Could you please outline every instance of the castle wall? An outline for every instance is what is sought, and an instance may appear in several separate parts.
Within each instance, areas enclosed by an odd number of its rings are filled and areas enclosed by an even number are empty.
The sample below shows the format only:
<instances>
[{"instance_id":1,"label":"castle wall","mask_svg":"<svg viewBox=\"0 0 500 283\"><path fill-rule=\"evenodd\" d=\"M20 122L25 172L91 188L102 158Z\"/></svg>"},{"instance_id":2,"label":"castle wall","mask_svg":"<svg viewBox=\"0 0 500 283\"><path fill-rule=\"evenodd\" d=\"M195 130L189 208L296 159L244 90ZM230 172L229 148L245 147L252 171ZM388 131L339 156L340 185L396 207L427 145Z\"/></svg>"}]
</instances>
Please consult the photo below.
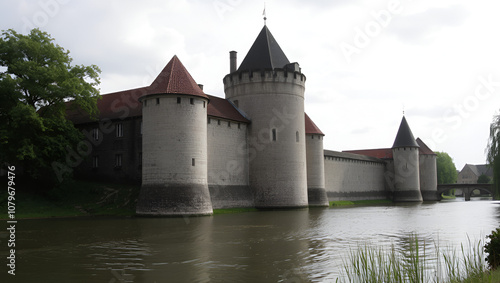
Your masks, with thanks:
<instances>
[{"instance_id":1,"label":"castle wall","mask_svg":"<svg viewBox=\"0 0 500 283\"><path fill-rule=\"evenodd\" d=\"M325 185L327 194L329 201L342 200L356 200L379 199L384 199L388 198L388 191L386 190L385 169L385 162L380 159L354 154L326 150L324 151L325 181Z\"/></svg>"},{"instance_id":2,"label":"castle wall","mask_svg":"<svg viewBox=\"0 0 500 283\"><path fill-rule=\"evenodd\" d=\"M247 135L247 124L213 117L207 117L208 144L208 182L212 203L213 209L243 207L254 207L253 196L249 186L249 175Z\"/></svg>"},{"instance_id":3,"label":"castle wall","mask_svg":"<svg viewBox=\"0 0 500 283\"><path fill-rule=\"evenodd\" d=\"M437 188L437 174L436 155L420 155L419 158L420 183L420 187L422 195L424 201L438 201Z\"/></svg>"}]
</instances>

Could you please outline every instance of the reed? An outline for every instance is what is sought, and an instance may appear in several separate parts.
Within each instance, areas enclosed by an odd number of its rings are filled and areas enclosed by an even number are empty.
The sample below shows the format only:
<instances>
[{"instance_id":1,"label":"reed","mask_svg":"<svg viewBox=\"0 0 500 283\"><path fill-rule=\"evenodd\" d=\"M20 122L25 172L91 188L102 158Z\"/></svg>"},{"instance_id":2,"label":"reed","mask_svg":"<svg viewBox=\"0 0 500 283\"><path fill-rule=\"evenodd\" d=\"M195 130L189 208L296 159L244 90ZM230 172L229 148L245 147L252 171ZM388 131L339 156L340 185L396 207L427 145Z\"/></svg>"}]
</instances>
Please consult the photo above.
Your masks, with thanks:
<instances>
[{"instance_id":1,"label":"reed","mask_svg":"<svg viewBox=\"0 0 500 283\"><path fill-rule=\"evenodd\" d=\"M443 250L438 243L434 243L434 250L429 254L426 249L426 245L415 235L410 235L409 244L399 249L393 244L389 247L376 247L370 244L363 244L355 250L351 250L347 258L343 260L343 272L337 282L364 283L380 283L385 282L398 283L402 282L421 283L434 282L438 283L481 282L493 282L487 267L483 250L483 240L473 243L469 238L466 246L462 244L459 250L448 247Z\"/></svg>"}]
</instances>

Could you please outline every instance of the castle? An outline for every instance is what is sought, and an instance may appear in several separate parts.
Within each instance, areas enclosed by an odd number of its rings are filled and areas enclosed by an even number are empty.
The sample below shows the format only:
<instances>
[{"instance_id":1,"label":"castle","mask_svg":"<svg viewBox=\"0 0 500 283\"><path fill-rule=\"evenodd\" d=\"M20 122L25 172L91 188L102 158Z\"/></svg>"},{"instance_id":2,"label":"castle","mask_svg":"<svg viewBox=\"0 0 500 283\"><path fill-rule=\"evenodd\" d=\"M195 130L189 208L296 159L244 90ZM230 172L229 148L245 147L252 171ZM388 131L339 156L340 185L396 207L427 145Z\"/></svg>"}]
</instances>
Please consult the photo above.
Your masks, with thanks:
<instances>
[{"instance_id":1,"label":"castle","mask_svg":"<svg viewBox=\"0 0 500 283\"><path fill-rule=\"evenodd\" d=\"M293 208L313 206L328 206L329 200L392 199L396 201L438 200L437 191L436 156L420 139L415 139L404 115L392 148L338 152L323 149L324 134L304 111L305 77L298 63L290 62L265 24L241 64L237 67L237 52L230 51L230 71L223 79L225 99L206 94L175 55L150 86L103 95L97 104L100 111L99 121L93 121L78 110L68 110L68 117L95 142L90 157L80 165L77 172L82 178L122 180L141 182L141 189L136 211L139 216L209 215L216 208L252 207L261 208Z\"/></svg>"}]
</instances>

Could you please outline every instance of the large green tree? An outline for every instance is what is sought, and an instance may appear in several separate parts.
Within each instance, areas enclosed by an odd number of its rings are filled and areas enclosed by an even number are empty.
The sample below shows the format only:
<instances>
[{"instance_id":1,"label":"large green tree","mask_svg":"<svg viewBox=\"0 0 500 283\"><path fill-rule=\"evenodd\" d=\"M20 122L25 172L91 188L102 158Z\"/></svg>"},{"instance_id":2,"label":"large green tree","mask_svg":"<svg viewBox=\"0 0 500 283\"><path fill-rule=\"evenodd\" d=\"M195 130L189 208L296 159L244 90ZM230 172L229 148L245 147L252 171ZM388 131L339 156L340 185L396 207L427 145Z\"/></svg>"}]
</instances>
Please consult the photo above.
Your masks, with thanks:
<instances>
[{"instance_id":1,"label":"large green tree","mask_svg":"<svg viewBox=\"0 0 500 283\"><path fill-rule=\"evenodd\" d=\"M28 35L20 34L13 30L2 31L0 40L0 164L22 165L26 176L39 180L52 181L56 179L52 165L55 161L64 163L67 155L68 149L73 147L84 137L65 116L66 102L72 101L72 107L78 107L87 112L92 118L97 116L97 108L96 103L99 96L97 86L100 82L99 77L100 70L97 66L71 65L72 59L67 51L55 43L49 34L33 28Z\"/></svg>"},{"instance_id":2,"label":"large green tree","mask_svg":"<svg viewBox=\"0 0 500 283\"><path fill-rule=\"evenodd\" d=\"M447 184L456 183L458 174L454 163L451 157L445 152L436 152L437 156L436 160L437 166L437 176L438 184Z\"/></svg>"},{"instance_id":3,"label":"large green tree","mask_svg":"<svg viewBox=\"0 0 500 283\"><path fill-rule=\"evenodd\" d=\"M486 151L487 151L487 160L489 164L493 170L493 182L495 190L494 199L500 199L500 114L494 116L491 124L490 125L490 134L488 143Z\"/></svg>"}]
</instances>

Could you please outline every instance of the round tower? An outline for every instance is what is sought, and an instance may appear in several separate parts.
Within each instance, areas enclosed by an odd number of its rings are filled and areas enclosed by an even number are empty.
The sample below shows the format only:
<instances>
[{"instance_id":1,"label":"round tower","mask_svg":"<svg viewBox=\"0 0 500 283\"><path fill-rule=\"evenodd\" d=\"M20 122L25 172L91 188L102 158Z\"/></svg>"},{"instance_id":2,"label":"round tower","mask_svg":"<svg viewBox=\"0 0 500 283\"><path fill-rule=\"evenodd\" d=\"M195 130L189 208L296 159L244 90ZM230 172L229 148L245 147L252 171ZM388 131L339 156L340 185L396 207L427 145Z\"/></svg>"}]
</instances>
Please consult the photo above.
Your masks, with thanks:
<instances>
[{"instance_id":1,"label":"round tower","mask_svg":"<svg viewBox=\"0 0 500 283\"><path fill-rule=\"evenodd\" d=\"M175 55L147 90L147 94L138 99L142 104L142 155L143 159L142 176L142 185L136 210L137 215L152 216L208 215L213 213L207 182L207 112L208 98L196 83Z\"/></svg>"},{"instance_id":2,"label":"round tower","mask_svg":"<svg viewBox=\"0 0 500 283\"><path fill-rule=\"evenodd\" d=\"M419 147L415 140L408 124L404 116L403 117L393 147L392 147L394 163L394 170L395 174L394 185L395 188L393 198L394 201L410 201L415 202L423 200L420 188L419 157Z\"/></svg>"},{"instance_id":3,"label":"round tower","mask_svg":"<svg viewBox=\"0 0 500 283\"><path fill-rule=\"evenodd\" d=\"M296 62L291 64L266 26L264 26L253 45L238 69L224 77L224 89L227 98L250 118L251 122L249 126L248 142L250 186L253 190L256 208L274 208L303 207L308 206L306 162L306 144L304 112L304 102L305 78Z\"/></svg>"},{"instance_id":4,"label":"round tower","mask_svg":"<svg viewBox=\"0 0 500 283\"><path fill-rule=\"evenodd\" d=\"M307 175L307 184L308 200L309 206L329 206L329 203L325 187L324 155L323 140L324 135L322 132L309 117L306 113L305 116L306 144Z\"/></svg>"},{"instance_id":5,"label":"round tower","mask_svg":"<svg viewBox=\"0 0 500 283\"><path fill-rule=\"evenodd\" d=\"M420 185L422 197L424 201L436 201L440 199L437 193L437 165L436 161L437 155L418 137L416 141L419 146L419 161L420 181Z\"/></svg>"}]
</instances>

